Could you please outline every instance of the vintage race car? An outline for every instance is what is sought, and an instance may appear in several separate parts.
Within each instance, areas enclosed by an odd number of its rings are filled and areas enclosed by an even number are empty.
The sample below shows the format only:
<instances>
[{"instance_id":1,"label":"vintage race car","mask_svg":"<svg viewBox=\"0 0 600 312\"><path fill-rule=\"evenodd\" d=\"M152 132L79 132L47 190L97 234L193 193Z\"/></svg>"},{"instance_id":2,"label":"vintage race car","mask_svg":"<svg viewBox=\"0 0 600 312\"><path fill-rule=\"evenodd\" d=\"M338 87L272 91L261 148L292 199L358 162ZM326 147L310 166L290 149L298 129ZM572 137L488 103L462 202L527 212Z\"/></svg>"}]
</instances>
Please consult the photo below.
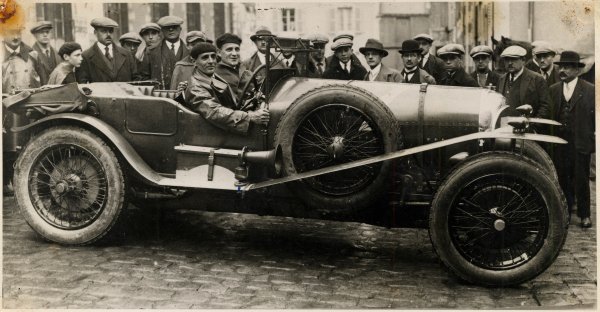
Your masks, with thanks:
<instances>
[{"instance_id":1,"label":"vintage race car","mask_svg":"<svg viewBox=\"0 0 600 312\"><path fill-rule=\"evenodd\" d=\"M568 223L565 200L557 181L555 169L547 153L536 142L548 145L567 143L561 138L529 132L533 125L551 126L559 123L530 117L531 107L509 108L500 94L488 89L359 81L343 81L306 78L307 53L312 52L305 41L272 37L269 42L276 52L287 49L297 54L298 69L259 68L254 74L266 73L265 79L252 79L244 89L242 102L248 109L266 104L272 114L268 127L254 126L244 135L229 132L208 122L200 115L175 100L176 92L138 83L108 83L74 84L26 90L3 99L3 106L12 117L13 125L6 124L5 155L13 149L18 156L14 169L15 198L22 215L33 230L50 241L68 245L92 244L115 228L128 202L138 203L156 198L177 198L196 191L224 192L243 201L258 192L261 197L287 194L303 201L302 207L293 211L271 213L302 217L333 215L342 218L367 213L384 216L411 206L419 206L428 213L430 238L437 254L450 270L465 280L484 285L496 286L518 284L536 277L553 263L565 242Z\"/></svg>"}]
</instances>

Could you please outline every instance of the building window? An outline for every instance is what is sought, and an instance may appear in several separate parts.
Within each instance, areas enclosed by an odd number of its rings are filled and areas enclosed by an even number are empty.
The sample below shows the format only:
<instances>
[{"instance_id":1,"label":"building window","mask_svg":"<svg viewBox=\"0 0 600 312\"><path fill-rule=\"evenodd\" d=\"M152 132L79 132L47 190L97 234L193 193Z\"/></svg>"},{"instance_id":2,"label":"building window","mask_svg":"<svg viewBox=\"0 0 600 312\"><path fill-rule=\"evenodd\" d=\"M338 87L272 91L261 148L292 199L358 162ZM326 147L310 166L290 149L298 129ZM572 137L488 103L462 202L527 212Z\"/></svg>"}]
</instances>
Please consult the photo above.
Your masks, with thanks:
<instances>
[{"instance_id":1,"label":"building window","mask_svg":"<svg viewBox=\"0 0 600 312\"><path fill-rule=\"evenodd\" d=\"M296 20L295 9L282 9L282 30L285 31L296 31Z\"/></svg>"},{"instance_id":2,"label":"building window","mask_svg":"<svg viewBox=\"0 0 600 312\"><path fill-rule=\"evenodd\" d=\"M354 23L352 22L354 21L353 16L353 8L351 7L339 7L338 10L337 19L338 21L336 29L338 31L352 31Z\"/></svg>"},{"instance_id":3,"label":"building window","mask_svg":"<svg viewBox=\"0 0 600 312\"><path fill-rule=\"evenodd\" d=\"M114 36L120 35L129 32L128 7L126 3L104 3L104 9L106 13L106 17L110 18L116 21L120 25L115 31L117 34Z\"/></svg>"},{"instance_id":4,"label":"building window","mask_svg":"<svg viewBox=\"0 0 600 312\"><path fill-rule=\"evenodd\" d=\"M151 12L152 22L154 22L158 21L161 17L169 15L169 4L167 3L154 3L149 5L151 5Z\"/></svg>"},{"instance_id":5,"label":"building window","mask_svg":"<svg viewBox=\"0 0 600 312\"><path fill-rule=\"evenodd\" d=\"M50 3L44 4L36 3L36 15L38 21L44 20L49 21L53 24L53 34L55 39L60 39L64 41L74 41L73 30L73 24L72 12L70 3Z\"/></svg>"},{"instance_id":6,"label":"building window","mask_svg":"<svg viewBox=\"0 0 600 312\"><path fill-rule=\"evenodd\" d=\"M188 31L195 30L201 30L201 8L199 3L187 3L186 5L187 27Z\"/></svg>"},{"instance_id":7,"label":"building window","mask_svg":"<svg viewBox=\"0 0 600 312\"><path fill-rule=\"evenodd\" d=\"M213 9L214 11L214 29L215 37L217 37L225 33L226 31L225 3L214 3Z\"/></svg>"}]
</instances>

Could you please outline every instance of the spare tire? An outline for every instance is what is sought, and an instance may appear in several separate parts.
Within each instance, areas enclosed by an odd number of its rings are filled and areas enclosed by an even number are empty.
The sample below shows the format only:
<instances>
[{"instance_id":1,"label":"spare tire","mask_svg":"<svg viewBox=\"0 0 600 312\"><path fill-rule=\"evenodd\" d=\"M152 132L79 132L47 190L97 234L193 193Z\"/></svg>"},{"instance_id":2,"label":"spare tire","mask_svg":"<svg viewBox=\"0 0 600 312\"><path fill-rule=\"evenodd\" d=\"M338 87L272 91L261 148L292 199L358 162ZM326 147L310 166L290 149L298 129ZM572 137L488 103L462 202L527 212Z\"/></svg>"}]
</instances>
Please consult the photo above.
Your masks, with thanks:
<instances>
[{"instance_id":1,"label":"spare tire","mask_svg":"<svg viewBox=\"0 0 600 312\"><path fill-rule=\"evenodd\" d=\"M392 152L397 149L398 132L393 115L389 108L376 97L364 89L347 85L326 85L312 90L302 95L287 108L278 125L275 135L275 144L279 144L282 148L284 166L283 171L286 176ZM374 164L309 178L288 185L304 203L313 208L331 213L341 213L354 212L371 204L385 192L389 184L387 179L390 171L391 161Z\"/></svg>"}]
</instances>

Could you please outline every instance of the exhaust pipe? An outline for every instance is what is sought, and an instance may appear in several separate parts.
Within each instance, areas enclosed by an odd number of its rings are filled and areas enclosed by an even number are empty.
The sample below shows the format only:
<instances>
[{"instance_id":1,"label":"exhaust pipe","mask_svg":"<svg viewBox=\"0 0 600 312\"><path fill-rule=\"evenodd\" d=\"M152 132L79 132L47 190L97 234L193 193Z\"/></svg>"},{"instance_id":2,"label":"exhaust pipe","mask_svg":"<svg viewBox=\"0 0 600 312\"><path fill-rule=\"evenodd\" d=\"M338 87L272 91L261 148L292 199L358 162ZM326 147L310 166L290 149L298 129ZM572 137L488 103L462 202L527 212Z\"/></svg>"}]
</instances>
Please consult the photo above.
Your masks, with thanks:
<instances>
[{"instance_id":1,"label":"exhaust pipe","mask_svg":"<svg viewBox=\"0 0 600 312\"><path fill-rule=\"evenodd\" d=\"M240 153L238 154L240 166L236 170L236 178L239 172L240 181L244 180L244 171L246 172L245 177L247 179L247 164L253 164L262 165L267 167L269 176L273 178L281 176L282 166L283 168L282 151L281 146L277 145L274 149L267 151L254 151L256 152L249 151L247 147L244 147Z\"/></svg>"}]
</instances>

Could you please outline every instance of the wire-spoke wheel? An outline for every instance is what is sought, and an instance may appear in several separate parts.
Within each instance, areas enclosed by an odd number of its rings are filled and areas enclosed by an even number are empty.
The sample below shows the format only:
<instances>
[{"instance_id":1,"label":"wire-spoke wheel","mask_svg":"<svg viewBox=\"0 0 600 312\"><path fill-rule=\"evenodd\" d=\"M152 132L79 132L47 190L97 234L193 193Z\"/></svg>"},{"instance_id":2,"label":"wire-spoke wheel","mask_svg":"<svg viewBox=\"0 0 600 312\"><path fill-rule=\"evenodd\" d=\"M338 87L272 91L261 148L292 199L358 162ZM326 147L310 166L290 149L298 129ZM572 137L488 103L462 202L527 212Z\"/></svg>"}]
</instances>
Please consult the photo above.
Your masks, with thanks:
<instances>
[{"instance_id":1,"label":"wire-spoke wheel","mask_svg":"<svg viewBox=\"0 0 600 312\"><path fill-rule=\"evenodd\" d=\"M533 278L549 267L558 255L566 237L567 222L564 197L556 181L530 159L514 154L499 152L481 154L467 160L452 171L440 187L433 201L430 219L430 236L435 249L443 262L455 273L468 281L493 286L501 286L521 283Z\"/></svg>"},{"instance_id":2,"label":"wire-spoke wheel","mask_svg":"<svg viewBox=\"0 0 600 312\"><path fill-rule=\"evenodd\" d=\"M45 130L31 140L20 155L15 170L15 197L21 212L30 226L39 234L49 240L65 244L84 244L93 242L102 237L112 228L121 213L124 203L124 179L117 159L113 152L100 138L88 131L73 127L56 127Z\"/></svg>"}]
</instances>

